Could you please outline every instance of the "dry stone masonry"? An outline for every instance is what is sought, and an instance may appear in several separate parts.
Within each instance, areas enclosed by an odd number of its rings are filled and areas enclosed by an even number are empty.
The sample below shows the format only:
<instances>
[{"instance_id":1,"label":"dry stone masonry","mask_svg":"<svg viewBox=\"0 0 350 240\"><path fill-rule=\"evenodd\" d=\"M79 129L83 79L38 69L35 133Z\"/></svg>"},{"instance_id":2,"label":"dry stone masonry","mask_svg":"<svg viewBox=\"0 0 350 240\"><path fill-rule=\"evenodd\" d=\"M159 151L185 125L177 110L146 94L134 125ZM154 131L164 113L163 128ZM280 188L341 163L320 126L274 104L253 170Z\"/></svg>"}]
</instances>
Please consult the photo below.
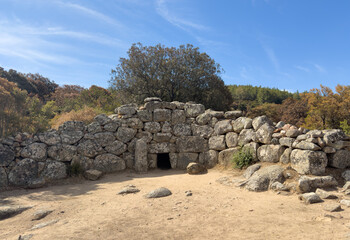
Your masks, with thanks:
<instances>
[{"instance_id":1,"label":"dry stone masonry","mask_svg":"<svg viewBox=\"0 0 350 240\"><path fill-rule=\"evenodd\" d=\"M350 140L341 130L316 130L310 131L281 122L274 124L265 115L252 119L242 116L242 111L231 111L225 112L206 109L202 104L174 102L164 102L155 97L145 99L145 104L140 107L135 104L127 104L116 109L115 114L108 116L102 114L95 117L94 122L86 126L82 122L72 121L66 122L56 130L52 130L34 135L23 133L0 140L0 189L6 189L10 187L26 187L33 188L42 186L46 183L63 179L67 177L67 167L74 165L79 165L87 177L97 171L105 173L122 171L126 169L132 169L138 172L145 172L154 168L164 168L185 169L192 162L200 163L207 168L212 168L217 164L229 166L234 154L242 147L250 148L255 159L260 162L279 163L277 167L271 167L272 173L255 166L257 173L252 172L250 177L259 178L259 181L247 181L247 188L254 190L265 189L277 179L283 178L283 165L290 165L299 175L324 175L327 167L344 169L350 167ZM350 175L344 172L346 176Z\"/></svg>"}]
</instances>

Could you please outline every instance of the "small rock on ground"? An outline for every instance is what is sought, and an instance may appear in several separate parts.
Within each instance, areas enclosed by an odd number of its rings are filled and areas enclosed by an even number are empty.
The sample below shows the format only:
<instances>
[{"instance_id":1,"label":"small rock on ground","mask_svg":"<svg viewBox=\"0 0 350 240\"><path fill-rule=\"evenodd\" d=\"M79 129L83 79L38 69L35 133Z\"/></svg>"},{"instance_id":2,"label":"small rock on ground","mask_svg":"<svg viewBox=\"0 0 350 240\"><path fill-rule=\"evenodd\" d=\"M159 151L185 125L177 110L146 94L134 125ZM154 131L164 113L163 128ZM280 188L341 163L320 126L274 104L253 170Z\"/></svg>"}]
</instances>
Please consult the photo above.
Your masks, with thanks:
<instances>
[{"instance_id":1,"label":"small rock on ground","mask_svg":"<svg viewBox=\"0 0 350 240\"><path fill-rule=\"evenodd\" d=\"M206 168L203 164L192 162L190 163L189 163L186 169L188 174L200 174L207 173L207 169Z\"/></svg>"},{"instance_id":2,"label":"small rock on ground","mask_svg":"<svg viewBox=\"0 0 350 240\"><path fill-rule=\"evenodd\" d=\"M50 221L37 224L32 227L31 230L39 229L47 226L52 225L58 222L59 221L57 218L56 220L52 220Z\"/></svg>"},{"instance_id":3,"label":"small rock on ground","mask_svg":"<svg viewBox=\"0 0 350 240\"><path fill-rule=\"evenodd\" d=\"M54 211L52 210L40 210L36 211L33 215L32 221L34 220L38 220L42 219Z\"/></svg>"},{"instance_id":4,"label":"small rock on ground","mask_svg":"<svg viewBox=\"0 0 350 240\"><path fill-rule=\"evenodd\" d=\"M336 199L339 197L329 192L319 188L317 189L316 190L316 194L320 196L320 198L325 199Z\"/></svg>"},{"instance_id":5,"label":"small rock on ground","mask_svg":"<svg viewBox=\"0 0 350 240\"><path fill-rule=\"evenodd\" d=\"M102 175L102 172L98 170L93 169L85 171L85 174L84 175L86 179L94 181L99 179Z\"/></svg>"},{"instance_id":6,"label":"small rock on ground","mask_svg":"<svg viewBox=\"0 0 350 240\"><path fill-rule=\"evenodd\" d=\"M331 212L337 212L342 210L340 204L336 203L328 203L330 204L326 204L323 209L326 211Z\"/></svg>"},{"instance_id":7,"label":"small rock on ground","mask_svg":"<svg viewBox=\"0 0 350 240\"><path fill-rule=\"evenodd\" d=\"M350 207L350 200L344 199L340 201L340 204L346 206L346 207Z\"/></svg>"},{"instance_id":8,"label":"small rock on ground","mask_svg":"<svg viewBox=\"0 0 350 240\"><path fill-rule=\"evenodd\" d=\"M311 192L309 193L305 193L300 195L299 198L299 199L303 201L307 204L318 203L324 201L315 193Z\"/></svg>"},{"instance_id":9,"label":"small rock on ground","mask_svg":"<svg viewBox=\"0 0 350 240\"><path fill-rule=\"evenodd\" d=\"M145 197L148 198L157 198L164 197L168 196L172 194L170 190L166 188L162 187L157 189L156 189L148 193Z\"/></svg>"},{"instance_id":10,"label":"small rock on ground","mask_svg":"<svg viewBox=\"0 0 350 240\"><path fill-rule=\"evenodd\" d=\"M140 190L133 185L127 185L129 186L125 186L122 190L117 193L121 195L124 194L128 194L140 192Z\"/></svg>"},{"instance_id":11,"label":"small rock on ground","mask_svg":"<svg viewBox=\"0 0 350 240\"><path fill-rule=\"evenodd\" d=\"M248 167L245 171L243 175L243 177L247 179L251 177L255 172L261 168L261 164L255 164L253 165Z\"/></svg>"},{"instance_id":12,"label":"small rock on ground","mask_svg":"<svg viewBox=\"0 0 350 240\"><path fill-rule=\"evenodd\" d=\"M20 235L18 238L18 240L27 240L31 239L34 235L33 234L30 234L26 235L22 235L24 236Z\"/></svg>"}]
</instances>

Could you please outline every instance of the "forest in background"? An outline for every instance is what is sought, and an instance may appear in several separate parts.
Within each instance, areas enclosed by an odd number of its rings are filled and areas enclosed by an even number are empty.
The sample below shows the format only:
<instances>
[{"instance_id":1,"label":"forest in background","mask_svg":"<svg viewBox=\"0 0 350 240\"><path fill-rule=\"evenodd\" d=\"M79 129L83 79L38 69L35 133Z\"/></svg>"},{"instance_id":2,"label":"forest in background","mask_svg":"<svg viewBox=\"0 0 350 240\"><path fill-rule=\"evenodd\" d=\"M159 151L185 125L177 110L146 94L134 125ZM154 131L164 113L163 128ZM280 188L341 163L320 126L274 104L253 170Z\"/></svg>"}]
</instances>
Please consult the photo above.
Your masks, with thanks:
<instances>
[{"instance_id":1,"label":"forest in background","mask_svg":"<svg viewBox=\"0 0 350 240\"><path fill-rule=\"evenodd\" d=\"M112 114L115 108L119 106L122 102L117 90L99 87L94 85L87 89L76 85L69 85L59 86L49 79L39 74L26 74L11 70L7 71L0 67L0 137L10 135L19 132L26 132L33 133L42 131L52 128L58 128L64 121L76 120L88 123L92 121L94 116L101 113ZM348 124L350 120L350 86L337 85L334 92L330 87L323 86L301 93L292 93L274 88L246 85L228 85L227 87L232 96L231 108L242 110L249 118L261 115L266 115L274 121L283 121L310 129L341 128L350 134L350 128Z\"/></svg>"}]
</instances>

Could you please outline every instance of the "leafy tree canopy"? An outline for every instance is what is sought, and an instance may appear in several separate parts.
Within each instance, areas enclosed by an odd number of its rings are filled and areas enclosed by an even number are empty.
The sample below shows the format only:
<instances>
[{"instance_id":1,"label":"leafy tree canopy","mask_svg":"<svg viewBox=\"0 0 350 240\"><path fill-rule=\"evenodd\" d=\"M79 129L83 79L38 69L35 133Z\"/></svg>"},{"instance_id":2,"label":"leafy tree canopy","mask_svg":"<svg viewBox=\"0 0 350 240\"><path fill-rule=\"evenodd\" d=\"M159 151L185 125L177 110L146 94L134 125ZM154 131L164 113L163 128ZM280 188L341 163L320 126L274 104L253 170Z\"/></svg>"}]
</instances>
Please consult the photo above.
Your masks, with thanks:
<instances>
[{"instance_id":1,"label":"leafy tree canopy","mask_svg":"<svg viewBox=\"0 0 350 240\"><path fill-rule=\"evenodd\" d=\"M166 101L193 101L204 104L208 108L212 108L218 110L228 110L232 101L232 97L228 89L220 77L222 70L219 64L218 64L205 53L201 53L198 48L196 48L191 45L182 45L178 48L172 47L166 47L159 44L155 46L144 46L140 43L132 45L128 52L128 58L120 58L119 63L116 68L112 70L110 83L112 88L118 91L124 101L142 103L144 98L152 96L159 97Z\"/></svg>"}]
</instances>

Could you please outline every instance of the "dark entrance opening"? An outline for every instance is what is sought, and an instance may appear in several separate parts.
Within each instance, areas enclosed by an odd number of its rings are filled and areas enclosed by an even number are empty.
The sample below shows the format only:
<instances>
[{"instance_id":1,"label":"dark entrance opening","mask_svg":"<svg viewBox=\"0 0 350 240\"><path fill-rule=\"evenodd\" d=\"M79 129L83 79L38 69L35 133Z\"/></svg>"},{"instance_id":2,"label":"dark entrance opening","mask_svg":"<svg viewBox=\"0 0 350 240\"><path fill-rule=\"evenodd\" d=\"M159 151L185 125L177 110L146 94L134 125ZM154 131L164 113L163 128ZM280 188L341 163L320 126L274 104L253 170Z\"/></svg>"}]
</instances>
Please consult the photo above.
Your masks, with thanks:
<instances>
[{"instance_id":1,"label":"dark entrance opening","mask_svg":"<svg viewBox=\"0 0 350 240\"><path fill-rule=\"evenodd\" d=\"M171 165L169 155L169 153L160 153L162 154L157 154L157 167L163 170L171 169Z\"/></svg>"}]
</instances>

